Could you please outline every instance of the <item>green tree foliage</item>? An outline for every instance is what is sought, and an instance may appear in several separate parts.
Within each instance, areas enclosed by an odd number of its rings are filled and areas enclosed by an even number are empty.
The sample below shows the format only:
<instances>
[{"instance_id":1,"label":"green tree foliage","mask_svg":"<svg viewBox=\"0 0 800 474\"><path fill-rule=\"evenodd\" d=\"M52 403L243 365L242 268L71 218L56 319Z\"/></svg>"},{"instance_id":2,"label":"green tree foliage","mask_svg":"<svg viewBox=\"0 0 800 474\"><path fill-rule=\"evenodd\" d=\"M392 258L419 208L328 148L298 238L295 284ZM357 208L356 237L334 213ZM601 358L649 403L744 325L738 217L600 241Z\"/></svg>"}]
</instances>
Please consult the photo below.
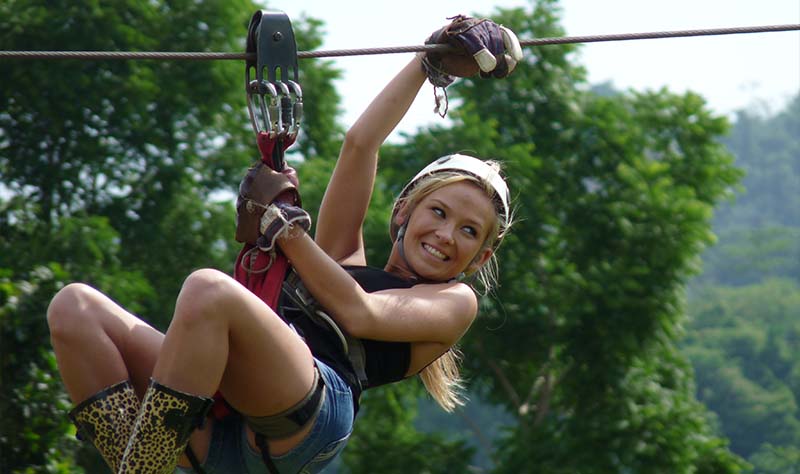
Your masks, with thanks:
<instances>
[{"instance_id":1,"label":"green tree foliage","mask_svg":"<svg viewBox=\"0 0 800 474\"><path fill-rule=\"evenodd\" d=\"M684 321L683 286L697 269L699 252L712 241L710 226L711 211L740 177L724 147L716 141L728 130L726 121L709 113L702 98L694 94L674 95L665 90L600 97L586 92L585 71L570 61L574 46L532 48L530 59L505 81L468 80L453 86L449 97L462 105L450 113L455 122L453 129L421 132L408 147L388 156L392 170L407 176L432 157L461 150L504 160L519 213L517 227L500 250L502 282L495 294L483 301L482 314L465 341L466 360L477 391L515 415L515 422L498 446L495 472L739 472L744 464L711 429L705 408L695 401L691 367L675 346ZM521 10L502 11L491 17L515 30L522 37L562 36L555 2L542 1L532 14Z\"/></svg>"},{"instance_id":2,"label":"green tree foliage","mask_svg":"<svg viewBox=\"0 0 800 474\"><path fill-rule=\"evenodd\" d=\"M195 61L5 61L0 81L0 242L3 295L0 308L3 397L0 401L0 472L76 472L72 458L76 445L65 413L68 403L58 378L44 318L48 301L59 287L74 280L89 282L162 329L166 327L181 282L192 269L208 265L230 272L238 246L233 240L234 212L228 197L257 151L247 116L242 63ZM13 1L0 3L0 50L242 51L250 17L259 7L249 0L220 1L86 2ZM308 88L306 118L315 131L303 136L296 148L303 154L333 154L339 139L334 119L339 101L331 83L338 75L329 62L314 61L301 74L301 83ZM300 49L312 49L321 45L320 21L303 19L294 23ZM90 449L80 462L91 473L102 465Z\"/></svg>"},{"instance_id":3,"label":"green tree foliage","mask_svg":"<svg viewBox=\"0 0 800 474\"><path fill-rule=\"evenodd\" d=\"M756 467L754 474L796 474L800 473L800 449L794 446L780 447L765 444L758 452L751 457L751 461Z\"/></svg>"},{"instance_id":4,"label":"green tree foliage","mask_svg":"<svg viewBox=\"0 0 800 474\"><path fill-rule=\"evenodd\" d=\"M730 135L724 141L736 158L736 165L746 172L734 201L721 206L714 219L714 230L720 241L704 255L704 272L698 279L698 283L711 283L736 286L757 283L766 276L787 277L800 281L800 182L800 93L777 115L765 117L741 110L737 115L735 125Z\"/></svg>"},{"instance_id":5,"label":"green tree foliage","mask_svg":"<svg viewBox=\"0 0 800 474\"><path fill-rule=\"evenodd\" d=\"M209 252L209 248L227 242L233 226L229 205L207 206L208 197L214 190L230 188L248 159L241 154L216 153L225 140L243 141L244 128L231 126L245 121L239 69L233 63L213 62L117 61L20 61L9 63L0 85L2 144L0 162L5 185L24 205L13 210L16 218L6 223L9 241L33 243L18 248L12 265L23 270L38 261L63 261L71 257L52 252L52 241L60 239L65 231L63 218L100 215L108 219L109 226L119 234L119 257L127 269L142 272L160 291L145 306L147 316L163 325L181 281L171 276L166 279L160 271L165 267L186 273L199 263L223 265L230 261L231 252ZM89 2L59 2L16 1L4 3L0 39L3 49L108 50L240 50L253 4L244 0L233 2L119 2L102 6ZM163 260L166 266L151 264Z\"/></svg>"},{"instance_id":6,"label":"green tree foliage","mask_svg":"<svg viewBox=\"0 0 800 474\"><path fill-rule=\"evenodd\" d=\"M732 450L748 458L766 445L792 447L800 446L800 359L797 354L797 348L800 343L800 287L796 282L786 279L771 279L758 284L742 287L706 287L691 299L692 326L686 341L686 351L695 367L698 387L698 398L718 415L721 428L730 440Z\"/></svg>"},{"instance_id":7,"label":"green tree foliage","mask_svg":"<svg viewBox=\"0 0 800 474\"><path fill-rule=\"evenodd\" d=\"M359 417L356 433L345 451L344 465L349 473L371 473L400 474L410 472L424 474L447 474L455 472L467 472L472 460L474 450L468 446L463 439L450 439L441 432L422 433L414 428L413 422L417 414L417 401L421 393L421 384L406 384L383 388L367 393L364 399L364 408Z\"/></svg>"},{"instance_id":8,"label":"green tree foliage","mask_svg":"<svg viewBox=\"0 0 800 474\"><path fill-rule=\"evenodd\" d=\"M714 220L714 230L719 236L718 244L704 254L704 273L691 284L690 311L692 318L685 345L696 371L698 398L716 413L721 430L730 438L732 449L752 462L754 473L792 472L796 467L800 420L798 412L798 328L797 324L800 265L800 218L797 199L800 186L800 96L796 96L782 111L769 118L741 111L731 134L725 141L736 157L736 163L747 173L734 201L721 207Z\"/></svg>"},{"instance_id":9,"label":"green tree foliage","mask_svg":"<svg viewBox=\"0 0 800 474\"><path fill-rule=\"evenodd\" d=\"M42 342L47 340L47 329L42 323L42 318L30 318L34 314L43 315L48 299L53 293L64 272L56 266L40 266L30 271L26 280L14 279L10 270L0 270L0 386L2 393L0 400L0 416L4 420L0 427L0 473L24 472L22 468L37 466L30 472L76 472L71 457L56 455L75 449L75 441L65 436L71 425L64 414L69 404L56 373L56 366L53 354L44 347Z\"/></svg>"}]
</instances>

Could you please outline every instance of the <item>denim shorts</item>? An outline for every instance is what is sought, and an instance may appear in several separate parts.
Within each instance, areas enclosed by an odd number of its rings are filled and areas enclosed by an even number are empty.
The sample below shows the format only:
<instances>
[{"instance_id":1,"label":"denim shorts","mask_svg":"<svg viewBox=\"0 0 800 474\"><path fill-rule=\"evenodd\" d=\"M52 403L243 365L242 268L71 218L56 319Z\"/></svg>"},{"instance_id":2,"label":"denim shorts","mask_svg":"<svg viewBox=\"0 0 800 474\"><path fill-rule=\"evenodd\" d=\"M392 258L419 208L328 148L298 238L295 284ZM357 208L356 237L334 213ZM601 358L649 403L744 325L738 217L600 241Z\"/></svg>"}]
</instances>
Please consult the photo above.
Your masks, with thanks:
<instances>
[{"instance_id":1,"label":"denim shorts","mask_svg":"<svg viewBox=\"0 0 800 474\"><path fill-rule=\"evenodd\" d=\"M316 364L325 383L325 400L308 436L289 452L279 456L273 456L272 459L280 474L311 474L321 472L343 449L352 431L354 416L352 392L348 384L331 368L318 360ZM268 474L268 470L259 452L250 447L246 434L246 423L240 415L232 415L215 422L207 457L202 466L206 474ZM195 472L190 468L177 467L175 473L186 474Z\"/></svg>"}]
</instances>

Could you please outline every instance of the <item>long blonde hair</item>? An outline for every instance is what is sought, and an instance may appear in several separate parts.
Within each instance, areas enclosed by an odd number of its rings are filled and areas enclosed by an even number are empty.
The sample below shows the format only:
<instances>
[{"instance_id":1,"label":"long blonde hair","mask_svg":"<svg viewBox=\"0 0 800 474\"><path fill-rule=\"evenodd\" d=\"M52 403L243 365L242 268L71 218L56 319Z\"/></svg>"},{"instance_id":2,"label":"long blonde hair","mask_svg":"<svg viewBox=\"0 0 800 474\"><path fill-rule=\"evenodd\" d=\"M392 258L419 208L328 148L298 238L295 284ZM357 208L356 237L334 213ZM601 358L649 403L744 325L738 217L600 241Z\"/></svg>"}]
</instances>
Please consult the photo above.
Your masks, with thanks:
<instances>
[{"instance_id":1,"label":"long blonde hair","mask_svg":"<svg viewBox=\"0 0 800 474\"><path fill-rule=\"evenodd\" d=\"M451 347L441 356L434 361L420 372L419 376L427 391L432 397L445 411L450 412L454 411L458 406L463 406L465 402L462 396L463 382L460 371L461 352L455 347Z\"/></svg>"},{"instance_id":2,"label":"long blonde hair","mask_svg":"<svg viewBox=\"0 0 800 474\"><path fill-rule=\"evenodd\" d=\"M459 406L464 406L464 400L461 394L463 387L463 380L460 374L461 353L455 345L421 371L419 375L427 391L445 411L451 412ZM495 202L494 190L490 183L470 175L454 171L443 171L422 178L398 203L406 209L409 216L419 202L427 196L439 189L455 182L468 181L477 185ZM489 260L470 275L465 275L467 283L474 289L474 282L479 282L482 291L476 293L485 294L497 283L498 268L494 251ZM496 250L509 229L513 219L509 216L503 220L498 211L492 228L480 249L490 248ZM393 240L396 238L399 228L393 218L390 230ZM500 166L497 162L486 161L499 172Z\"/></svg>"}]
</instances>

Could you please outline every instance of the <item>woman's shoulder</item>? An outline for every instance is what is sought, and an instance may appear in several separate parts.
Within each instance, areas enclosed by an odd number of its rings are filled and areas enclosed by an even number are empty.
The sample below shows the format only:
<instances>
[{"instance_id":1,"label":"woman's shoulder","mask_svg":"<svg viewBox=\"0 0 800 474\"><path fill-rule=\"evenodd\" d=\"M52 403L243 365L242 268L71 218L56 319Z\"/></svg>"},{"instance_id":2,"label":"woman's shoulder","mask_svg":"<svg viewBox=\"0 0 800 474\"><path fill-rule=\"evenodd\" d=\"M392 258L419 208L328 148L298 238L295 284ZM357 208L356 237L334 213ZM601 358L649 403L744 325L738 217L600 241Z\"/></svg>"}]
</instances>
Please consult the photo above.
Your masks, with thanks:
<instances>
[{"instance_id":1,"label":"woman's shoulder","mask_svg":"<svg viewBox=\"0 0 800 474\"><path fill-rule=\"evenodd\" d=\"M382 269L365 265L341 265L356 281L366 292L373 292L393 288L409 288L415 285L415 281L406 279Z\"/></svg>"}]
</instances>

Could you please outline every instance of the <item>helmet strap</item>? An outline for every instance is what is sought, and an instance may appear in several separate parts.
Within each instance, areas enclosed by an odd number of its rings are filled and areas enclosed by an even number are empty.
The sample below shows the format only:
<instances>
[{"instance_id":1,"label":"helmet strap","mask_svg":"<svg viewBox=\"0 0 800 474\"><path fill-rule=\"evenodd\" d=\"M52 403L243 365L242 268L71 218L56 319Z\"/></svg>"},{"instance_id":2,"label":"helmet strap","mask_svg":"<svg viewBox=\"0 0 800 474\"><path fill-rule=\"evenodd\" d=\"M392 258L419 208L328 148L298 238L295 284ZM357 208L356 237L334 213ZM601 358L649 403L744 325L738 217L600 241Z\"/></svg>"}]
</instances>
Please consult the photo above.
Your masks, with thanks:
<instances>
[{"instance_id":1,"label":"helmet strap","mask_svg":"<svg viewBox=\"0 0 800 474\"><path fill-rule=\"evenodd\" d=\"M407 226L407 221L400 226L397 232L396 244L398 245L398 253L404 263L408 269L414 276L417 280L424 281L425 279L416 271L408 260L405 253L404 246L404 236L406 232Z\"/></svg>"},{"instance_id":2,"label":"helmet strap","mask_svg":"<svg viewBox=\"0 0 800 474\"><path fill-rule=\"evenodd\" d=\"M397 236L395 241L398 246L398 253L407 268L419 282L433 282L433 281L423 278L413 267L406 257L404 247L404 237L408 223L403 223L397 231ZM465 281L468 278L464 271L459 274L453 280L461 282Z\"/></svg>"}]
</instances>

